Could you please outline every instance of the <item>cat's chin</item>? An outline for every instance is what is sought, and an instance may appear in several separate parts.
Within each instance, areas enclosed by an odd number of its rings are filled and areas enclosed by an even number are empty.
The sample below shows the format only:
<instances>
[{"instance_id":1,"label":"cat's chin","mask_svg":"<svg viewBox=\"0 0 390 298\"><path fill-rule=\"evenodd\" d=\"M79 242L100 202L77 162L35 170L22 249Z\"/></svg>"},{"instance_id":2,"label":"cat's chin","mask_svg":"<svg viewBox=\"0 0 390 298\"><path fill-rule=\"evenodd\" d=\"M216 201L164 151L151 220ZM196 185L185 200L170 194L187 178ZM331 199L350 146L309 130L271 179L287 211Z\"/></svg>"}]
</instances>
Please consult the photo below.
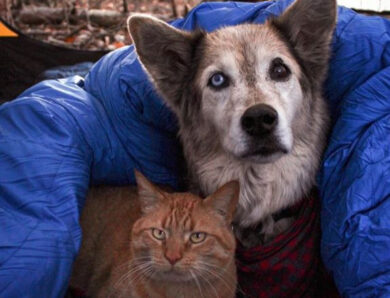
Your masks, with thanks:
<instances>
[{"instance_id":1,"label":"cat's chin","mask_svg":"<svg viewBox=\"0 0 390 298\"><path fill-rule=\"evenodd\" d=\"M191 273L179 270L172 269L167 271L161 272L157 272L153 275L153 279L164 281L173 282L187 282L193 280L193 275L191 275Z\"/></svg>"}]
</instances>

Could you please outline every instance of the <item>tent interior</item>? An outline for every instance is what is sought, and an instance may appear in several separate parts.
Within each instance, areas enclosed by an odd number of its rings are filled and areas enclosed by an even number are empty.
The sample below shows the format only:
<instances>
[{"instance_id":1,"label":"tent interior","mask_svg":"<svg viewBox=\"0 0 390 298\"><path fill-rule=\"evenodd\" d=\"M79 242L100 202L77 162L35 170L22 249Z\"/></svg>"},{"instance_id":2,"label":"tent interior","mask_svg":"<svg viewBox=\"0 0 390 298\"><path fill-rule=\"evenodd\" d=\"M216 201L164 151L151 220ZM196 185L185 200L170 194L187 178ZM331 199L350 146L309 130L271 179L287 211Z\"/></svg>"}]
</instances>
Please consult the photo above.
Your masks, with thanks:
<instances>
[{"instance_id":1,"label":"tent interior","mask_svg":"<svg viewBox=\"0 0 390 298\"><path fill-rule=\"evenodd\" d=\"M26 89L38 82L49 77L45 75L45 71L55 68L68 74L78 73L84 69L86 64L82 64L77 68L68 67L85 62L95 62L108 52L106 51L89 51L73 49L57 46L42 42L31 38L9 25L4 20L0 19L0 95L0 103L13 99Z\"/></svg>"}]
</instances>

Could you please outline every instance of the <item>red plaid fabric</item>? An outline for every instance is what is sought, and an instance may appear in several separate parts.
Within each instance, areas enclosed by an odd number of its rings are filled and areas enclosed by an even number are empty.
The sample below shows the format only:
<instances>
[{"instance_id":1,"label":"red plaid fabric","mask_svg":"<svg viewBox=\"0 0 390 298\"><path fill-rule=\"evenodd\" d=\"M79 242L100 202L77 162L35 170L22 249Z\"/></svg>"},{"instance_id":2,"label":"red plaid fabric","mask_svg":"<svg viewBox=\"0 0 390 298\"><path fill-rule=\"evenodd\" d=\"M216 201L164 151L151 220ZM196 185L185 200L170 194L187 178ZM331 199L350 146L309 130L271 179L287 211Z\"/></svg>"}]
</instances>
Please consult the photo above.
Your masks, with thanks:
<instances>
[{"instance_id":1,"label":"red plaid fabric","mask_svg":"<svg viewBox=\"0 0 390 298\"><path fill-rule=\"evenodd\" d=\"M76 288L69 288L67 294L66 296L65 294L65 298L87 298L87 296L84 290Z\"/></svg>"},{"instance_id":2,"label":"red plaid fabric","mask_svg":"<svg viewBox=\"0 0 390 298\"><path fill-rule=\"evenodd\" d=\"M339 297L331 281L326 275L321 263L320 254L320 225L319 200L312 197L303 201L297 206L293 207L299 209L296 219L292 226L285 232L278 236L270 243L247 249L238 244L237 252L238 288L237 296L249 298L268 297Z\"/></svg>"}]
</instances>

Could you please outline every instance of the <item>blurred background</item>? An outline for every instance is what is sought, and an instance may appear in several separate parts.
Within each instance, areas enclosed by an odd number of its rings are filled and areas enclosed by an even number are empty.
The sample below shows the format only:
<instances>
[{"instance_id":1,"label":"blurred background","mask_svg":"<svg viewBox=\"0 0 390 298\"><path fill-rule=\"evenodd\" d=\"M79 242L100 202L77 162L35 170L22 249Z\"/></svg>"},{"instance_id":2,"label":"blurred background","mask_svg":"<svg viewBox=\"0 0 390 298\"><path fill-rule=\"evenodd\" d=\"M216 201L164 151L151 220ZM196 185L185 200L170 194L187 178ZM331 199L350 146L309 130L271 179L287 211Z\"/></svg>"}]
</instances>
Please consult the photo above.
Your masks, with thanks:
<instances>
[{"instance_id":1,"label":"blurred background","mask_svg":"<svg viewBox=\"0 0 390 298\"><path fill-rule=\"evenodd\" d=\"M30 37L56 45L78 49L95 50L113 50L131 42L126 30L125 21L129 14L136 12L150 13L161 19L168 21L174 18L185 16L191 8L199 4L203 0L0 0L0 17L7 23ZM338 0L339 4L369 13L385 13L390 12L390 0Z\"/></svg>"},{"instance_id":2,"label":"blurred background","mask_svg":"<svg viewBox=\"0 0 390 298\"><path fill-rule=\"evenodd\" d=\"M191 8L199 4L201 0L0 0L0 17L7 23L30 37L48 42L55 45L90 50L113 50L130 43L125 23L128 15L135 12L149 13L165 21L184 16Z\"/></svg>"}]
</instances>

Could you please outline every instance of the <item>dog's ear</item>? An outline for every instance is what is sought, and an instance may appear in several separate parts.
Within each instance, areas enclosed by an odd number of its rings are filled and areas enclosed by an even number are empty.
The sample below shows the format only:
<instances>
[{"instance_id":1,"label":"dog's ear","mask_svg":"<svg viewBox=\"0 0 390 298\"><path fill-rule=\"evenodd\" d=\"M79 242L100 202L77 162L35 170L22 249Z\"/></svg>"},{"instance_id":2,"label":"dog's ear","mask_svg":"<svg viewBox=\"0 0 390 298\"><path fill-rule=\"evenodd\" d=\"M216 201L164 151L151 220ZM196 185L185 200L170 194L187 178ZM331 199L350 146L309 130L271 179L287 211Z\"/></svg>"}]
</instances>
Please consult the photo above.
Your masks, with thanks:
<instances>
[{"instance_id":1,"label":"dog's ear","mask_svg":"<svg viewBox=\"0 0 390 298\"><path fill-rule=\"evenodd\" d=\"M336 0L297 0L279 17L271 20L271 24L276 27L281 34L288 40L291 45L293 50L302 63L305 71L314 81L322 84L326 75L328 62L330 54L330 44L335 26L337 17L337 5Z\"/></svg>"},{"instance_id":2,"label":"dog's ear","mask_svg":"<svg viewBox=\"0 0 390 298\"><path fill-rule=\"evenodd\" d=\"M199 34L191 33L177 29L156 18L147 15L137 14L132 16L128 20L128 29L135 45L136 50L140 60L154 82L157 88L171 107L175 109L180 104L181 94L186 77L190 74L192 58L194 51L194 47L197 42Z\"/></svg>"}]
</instances>

